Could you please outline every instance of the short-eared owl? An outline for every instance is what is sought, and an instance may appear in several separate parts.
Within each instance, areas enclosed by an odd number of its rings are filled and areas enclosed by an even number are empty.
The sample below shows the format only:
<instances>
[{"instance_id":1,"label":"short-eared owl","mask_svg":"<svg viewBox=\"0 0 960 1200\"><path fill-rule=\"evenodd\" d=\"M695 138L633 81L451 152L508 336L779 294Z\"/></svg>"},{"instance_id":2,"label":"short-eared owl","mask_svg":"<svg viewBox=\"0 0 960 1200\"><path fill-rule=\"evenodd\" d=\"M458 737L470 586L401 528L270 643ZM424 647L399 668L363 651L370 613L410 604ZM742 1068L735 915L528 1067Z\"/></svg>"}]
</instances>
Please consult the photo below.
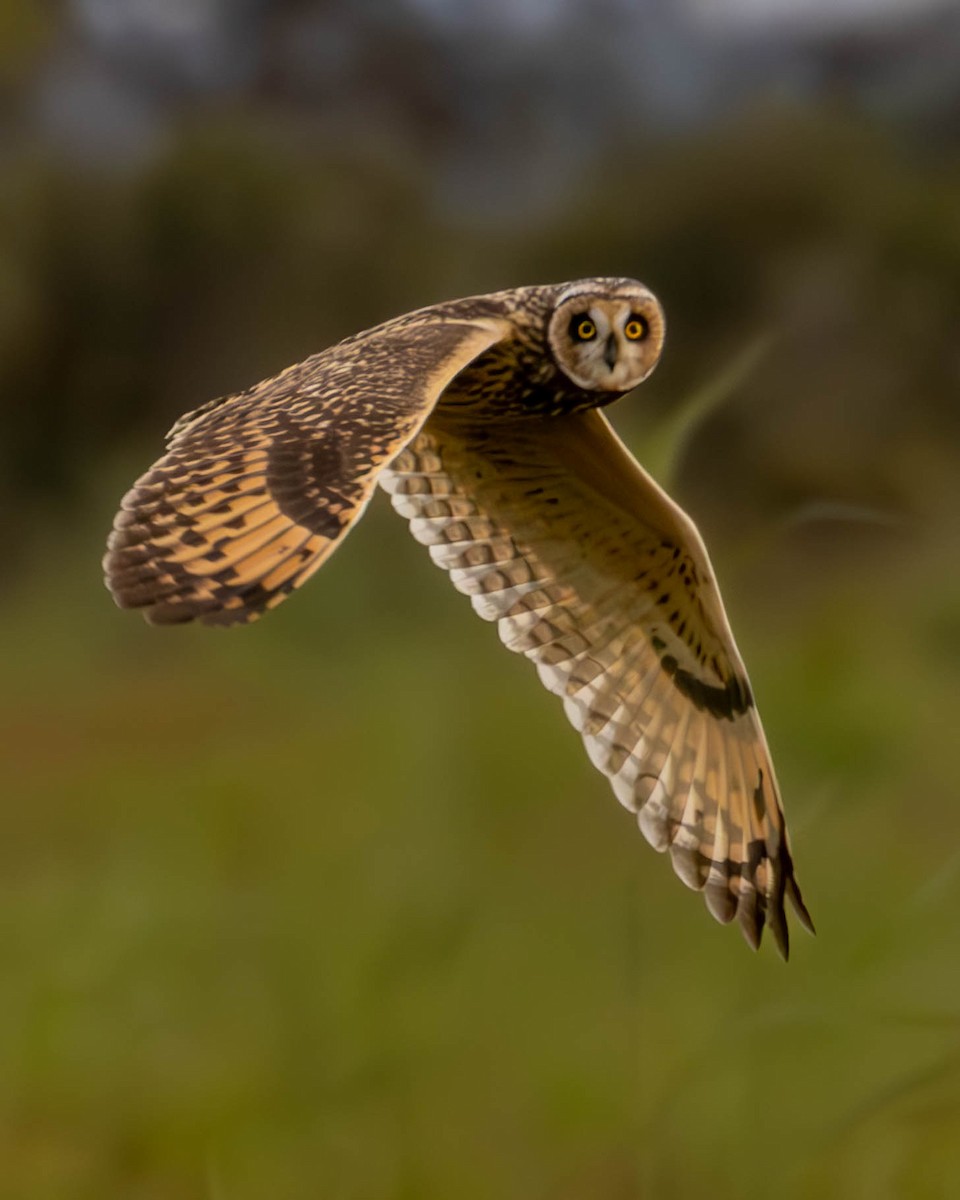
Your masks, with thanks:
<instances>
[{"instance_id":1,"label":"short-eared owl","mask_svg":"<svg viewBox=\"0 0 960 1200\"><path fill-rule=\"evenodd\" d=\"M105 555L106 582L120 607L139 607L151 623L247 623L278 604L317 570L357 521L379 482L421 543L483 618L496 622L504 645L532 659L545 686L562 698L567 716L583 737L589 755L657 851L669 850L675 870L687 886L704 892L709 911L722 923L736 917L753 947L767 922L784 957L788 951L785 896L808 928L811 924L795 880L775 774L749 685L700 536L690 520L639 466L599 411L647 378L660 358L665 322L656 297L633 279L596 278L563 285L520 288L431 306L362 332L237 395L210 402L174 424L166 453L125 496Z\"/></svg>"}]
</instances>

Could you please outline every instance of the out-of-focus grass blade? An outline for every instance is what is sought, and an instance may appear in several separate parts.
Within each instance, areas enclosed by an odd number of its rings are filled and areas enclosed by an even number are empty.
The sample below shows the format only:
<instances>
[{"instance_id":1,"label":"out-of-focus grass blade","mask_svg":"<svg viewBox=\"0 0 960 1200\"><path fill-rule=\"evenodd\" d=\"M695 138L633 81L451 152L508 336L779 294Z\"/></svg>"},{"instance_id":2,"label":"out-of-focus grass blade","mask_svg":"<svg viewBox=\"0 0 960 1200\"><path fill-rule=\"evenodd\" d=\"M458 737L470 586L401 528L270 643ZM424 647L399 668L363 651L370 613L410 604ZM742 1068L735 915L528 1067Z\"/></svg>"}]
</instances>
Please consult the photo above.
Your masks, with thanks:
<instances>
[{"instance_id":1,"label":"out-of-focus grass blade","mask_svg":"<svg viewBox=\"0 0 960 1200\"><path fill-rule=\"evenodd\" d=\"M812 500L798 505L759 524L752 536L741 538L728 562L732 562L735 570L744 573L769 556L775 546L782 542L790 532L822 524L871 526L896 534L909 529L910 520L907 514L834 500Z\"/></svg>"},{"instance_id":2,"label":"out-of-focus grass blade","mask_svg":"<svg viewBox=\"0 0 960 1200\"><path fill-rule=\"evenodd\" d=\"M935 1096L939 1087L945 1083L952 1092L960 1073L960 1051L955 1051L905 1074L863 1101L837 1123L834 1132L835 1140L840 1143L855 1130L878 1115L902 1107L922 1103ZM955 1095L950 1106L956 1107Z\"/></svg>"},{"instance_id":3,"label":"out-of-focus grass blade","mask_svg":"<svg viewBox=\"0 0 960 1200\"><path fill-rule=\"evenodd\" d=\"M222 1178L216 1155L212 1149L207 1153L206 1164L206 1181L208 1200L226 1200L226 1193L222 1184Z\"/></svg>"},{"instance_id":4,"label":"out-of-focus grass blade","mask_svg":"<svg viewBox=\"0 0 960 1200\"><path fill-rule=\"evenodd\" d=\"M752 340L714 377L679 403L671 412L654 426L639 435L637 450L641 463L668 490L674 480L677 468L684 452L691 439L709 416L736 395L742 386L770 350L774 340L772 334L763 334Z\"/></svg>"},{"instance_id":5,"label":"out-of-focus grass blade","mask_svg":"<svg viewBox=\"0 0 960 1200\"><path fill-rule=\"evenodd\" d=\"M780 524L785 528L796 528L821 522L844 522L858 524L871 524L890 529L906 528L910 522L905 514L877 509L867 506L829 500L819 500L805 503L789 511L781 520Z\"/></svg>"}]
</instances>

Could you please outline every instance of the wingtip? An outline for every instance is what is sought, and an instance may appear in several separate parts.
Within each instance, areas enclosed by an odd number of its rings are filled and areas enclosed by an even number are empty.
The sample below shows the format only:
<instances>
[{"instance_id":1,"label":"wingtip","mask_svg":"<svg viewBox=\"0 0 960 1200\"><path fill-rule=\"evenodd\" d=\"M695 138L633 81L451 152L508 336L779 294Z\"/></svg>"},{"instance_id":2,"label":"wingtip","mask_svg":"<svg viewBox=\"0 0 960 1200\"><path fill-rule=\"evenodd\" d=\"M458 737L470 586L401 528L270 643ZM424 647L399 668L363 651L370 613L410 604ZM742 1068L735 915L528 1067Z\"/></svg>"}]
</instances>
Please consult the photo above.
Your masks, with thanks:
<instances>
[{"instance_id":1,"label":"wingtip","mask_svg":"<svg viewBox=\"0 0 960 1200\"><path fill-rule=\"evenodd\" d=\"M790 947L790 935L786 915L781 900L773 904L770 909L768 922L777 950L784 962L789 961Z\"/></svg>"},{"instance_id":2,"label":"wingtip","mask_svg":"<svg viewBox=\"0 0 960 1200\"><path fill-rule=\"evenodd\" d=\"M720 883L708 880L703 890L706 907L715 920L724 925L730 923L736 914L736 901L727 883Z\"/></svg>"},{"instance_id":3,"label":"wingtip","mask_svg":"<svg viewBox=\"0 0 960 1200\"><path fill-rule=\"evenodd\" d=\"M761 942L761 932L755 926L740 919L739 925L743 936L747 944L754 952L758 952Z\"/></svg>"},{"instance_id":4,"label":"wingtip","mask_svg":"<svg viewBox=\"0 0 960 1200\"><path fill-rule=\"evenodd\" d=\"M786 891L798 920L811 935L816 936L816 929L810 913L807 909L795 880L791 876L786 885Z\"/></svg>"},{"instance_id":5,"label":"wingtip","mask_svg":"<svg viewBox=\"0 0 960 1200\"><path fill-rule=\"evenodd\" d=\"M765 914L760 904L757 892L752 888L747 888L741 894L737 910L737 919L742 933L749 946L756 951L760 947L765 920Z\"/></svg>"}]
</instances>

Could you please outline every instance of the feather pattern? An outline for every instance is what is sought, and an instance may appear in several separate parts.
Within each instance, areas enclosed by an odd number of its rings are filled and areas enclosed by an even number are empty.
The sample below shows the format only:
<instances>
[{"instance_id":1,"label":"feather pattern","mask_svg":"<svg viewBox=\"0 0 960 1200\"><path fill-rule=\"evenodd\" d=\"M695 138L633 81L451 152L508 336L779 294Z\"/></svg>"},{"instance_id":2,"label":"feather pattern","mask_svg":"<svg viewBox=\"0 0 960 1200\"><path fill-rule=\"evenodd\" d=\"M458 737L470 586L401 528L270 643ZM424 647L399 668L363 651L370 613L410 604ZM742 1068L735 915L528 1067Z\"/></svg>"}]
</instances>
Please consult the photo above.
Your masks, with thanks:
<instances>
[{"instance_id":1,"label":"feather pattern","mask_svg":"<svg viewBox=\"0 0 960 1200\"><path fill-rule=\"evenodd\" d=\"M688 887L704 891L708 909L722 923L737 918L748 941L755 947L767 922L784 957L790 948L782 902L793 867L769 751L701 540L689 521L639 468L598 411L588 411L532 430L521 424L502 430L493 448L440 410L379 477L414 534L483 618L496 622L503 644L535 662L542 684L562 698L567 717L582 735L589 758L610 780L619 801L636 814L642 832L655 849L669 853L674 869ZM811 921L794 886L788 892L804 925Z\"/></svg>"},{"instance_id":2,"label":"feather pattern","mask_svg":"<svg viewBox=\"0 0 960 1200\"><path fill-rule=\"evenodd\" d=\"M167 453L139 479L122 501L104 562L107 584L121 607L141 607L150 622L164 624L196 620L217 626L249 622L278 604L318 569L362 513L374 489L377 472L422 424L448 380L503 333L496 321L409 324L371 340L360 337L315 357L244 393L213 402L179 420L170 432ZM398 355L413 374L399 378L388 366Z\"/></svg>"}]
</instances>

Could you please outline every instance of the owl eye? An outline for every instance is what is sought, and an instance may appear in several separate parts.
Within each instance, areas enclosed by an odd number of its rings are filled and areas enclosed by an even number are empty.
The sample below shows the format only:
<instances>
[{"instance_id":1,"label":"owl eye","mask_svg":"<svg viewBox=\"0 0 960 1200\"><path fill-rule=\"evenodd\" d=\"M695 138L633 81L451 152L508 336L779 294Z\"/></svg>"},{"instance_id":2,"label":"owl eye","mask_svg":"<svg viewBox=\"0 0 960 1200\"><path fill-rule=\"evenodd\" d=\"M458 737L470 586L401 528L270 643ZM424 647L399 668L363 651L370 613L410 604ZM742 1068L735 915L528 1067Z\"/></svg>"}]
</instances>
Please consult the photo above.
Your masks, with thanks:
<instances>
[{"instance_id":1,"label":"owl eye","mask_svg":"<svg viewBox=\"0 0 960 1200\"><path fill-rule=\"evenodd\" d=\"M627 322L624 327L624 334L628 340L635 341L643 340L649 333L649 327L647 321L641 316L634 314Z\"/></svg>"},{"instance_id":2,"label":"owl eye","mask_svg":"<svg viewBox=\"0 0 960 1200\"><path fill-rule=\"evenodd\" d=\"M570 325L570 333L574 340L583 341L589 341L594 339L597 334L597 329L595 323L588 317L580 315L572 318Z\"/></svg>"}]
</instances>

